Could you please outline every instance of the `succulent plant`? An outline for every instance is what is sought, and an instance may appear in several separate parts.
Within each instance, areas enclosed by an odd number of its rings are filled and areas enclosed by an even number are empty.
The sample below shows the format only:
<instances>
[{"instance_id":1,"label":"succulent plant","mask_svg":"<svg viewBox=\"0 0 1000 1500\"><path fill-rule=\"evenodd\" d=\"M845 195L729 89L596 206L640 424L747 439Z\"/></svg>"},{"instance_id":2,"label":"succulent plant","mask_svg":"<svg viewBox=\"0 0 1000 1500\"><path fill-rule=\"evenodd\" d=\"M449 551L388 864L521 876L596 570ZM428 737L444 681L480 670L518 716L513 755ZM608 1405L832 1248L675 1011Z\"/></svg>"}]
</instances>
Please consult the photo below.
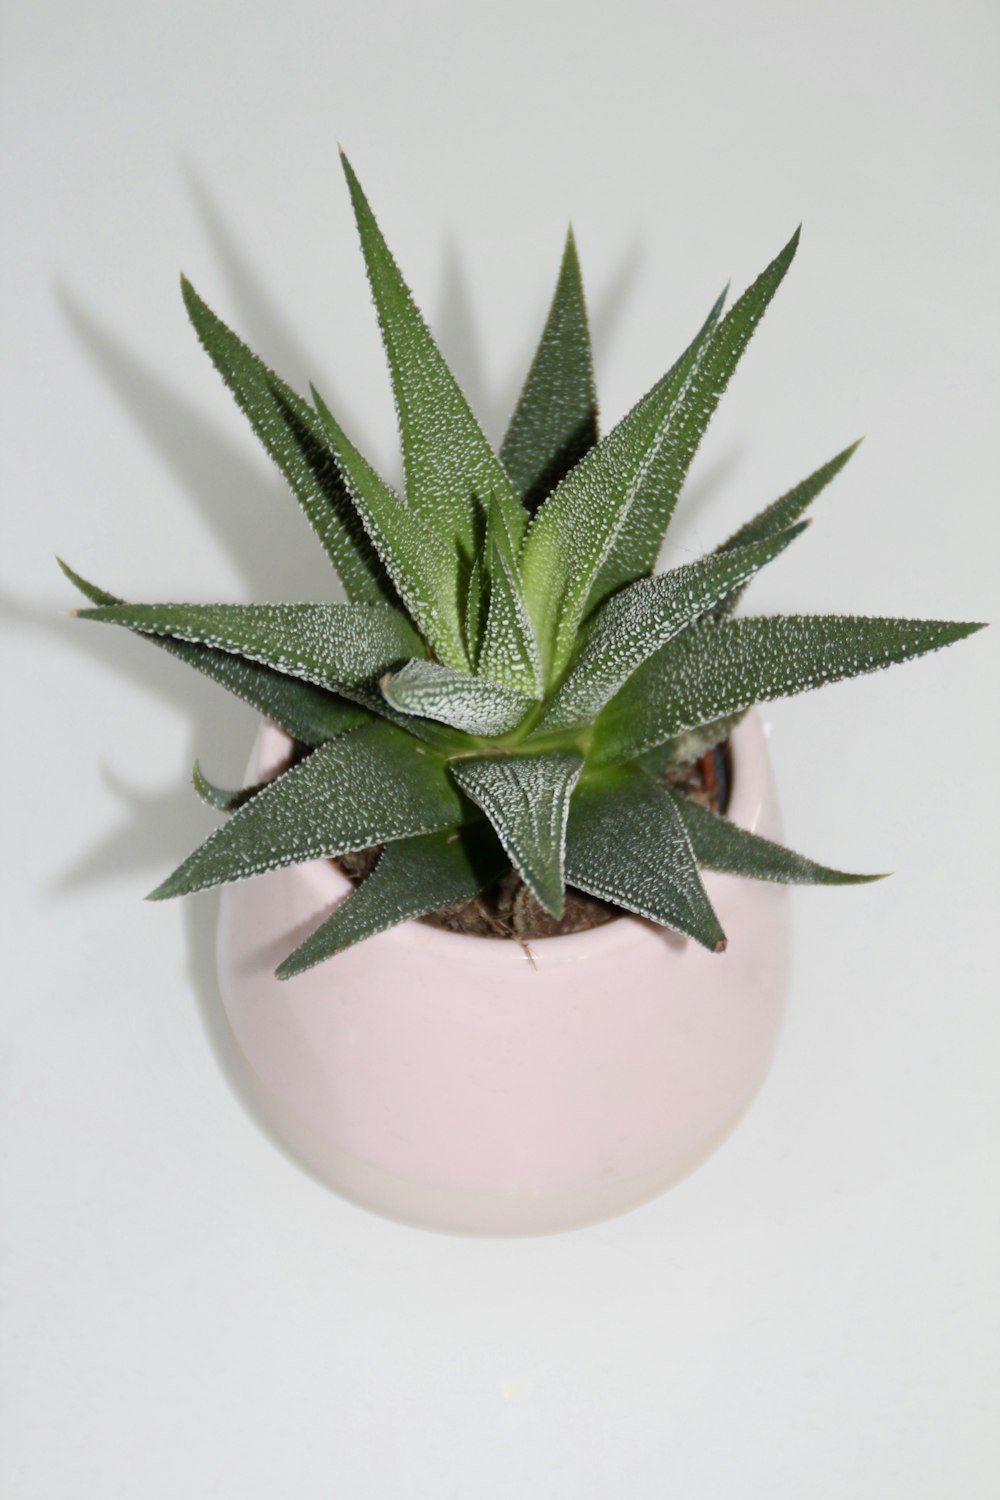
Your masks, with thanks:
<instances>
[{"instance_id":1,"label":"succulent plant","mask_svg":"<svg viewBox=\"0 0 1000 1500\"><path fill-rule=\"evenodd\" d=\"M265 785L227 793L194 770L197 791L230 818L151 895L172 897L309 860L382 847L370 874L277 969L286 978L395 923L457 906L514 869L544 911L560 916L567 884L720 951L726 943L698 867L780 882L849 883L874 878L835 871L740 829L670 784L669 771L721 742L752 705L877 669L944 646L981 627L970 623L821 615L732 617L746 584L804 530L802 515L855 451L847 447L700 560L657 574L657 556L689 466L717 403L797 250L798 232L725 315L721 296L681 357L606 436L599 438L590 344L576 249L570 232L544 332L498 456L491 449L399 273L355 174L343 161L392 378L404 459L405 500L394 493L357 450L314 388L311 404L289 389L213 314L185 279L182 293L200 340L302 506L342 583L347 602L248 605L128 604L63 568L93 605L78 614L146 635L253 706L291 735L299 752L289 768Z\"/></svg>"}]
</instances>

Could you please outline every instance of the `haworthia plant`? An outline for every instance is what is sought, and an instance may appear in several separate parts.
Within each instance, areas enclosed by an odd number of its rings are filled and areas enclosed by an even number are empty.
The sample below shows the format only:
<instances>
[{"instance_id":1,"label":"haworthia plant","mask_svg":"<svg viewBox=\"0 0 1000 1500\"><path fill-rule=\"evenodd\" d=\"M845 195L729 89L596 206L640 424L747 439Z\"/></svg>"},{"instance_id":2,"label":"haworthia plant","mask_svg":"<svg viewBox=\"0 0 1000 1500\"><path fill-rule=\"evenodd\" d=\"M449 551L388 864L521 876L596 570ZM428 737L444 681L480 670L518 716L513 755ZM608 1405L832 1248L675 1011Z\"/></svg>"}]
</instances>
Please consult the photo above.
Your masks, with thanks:
<instances>
[{"instance_id":1,"label":"haworthia plant","mask_svg":"<svg viewBox=\"0 0 1000 1500\"><path fill-rule=\"evenodd\" d=\"M796 254L797 233L724 316L721 297L682 356L602 439L576 241L569 234L543 334L498 455L493 452L416 305L347 159L345 173L391 374L402 443L405 489L398 495L374 471L314 389L308 402L269 371L183 280L184 302L201 341L310 520L347 594L347 604L132 604L63 569L90 604L78 614L144 636L234 693L284 729L292 742L288 767L265 785L225 791L194 767L195 791L229 819L152 894L162 899L296 864L379 847L370 875L279 966L287 979L388 927L471 901L500 879L517 878L552 920L562 914L568 885L722 952L726 941L700 870L789 883L848 884L878 878L836 871L742 829L689 797L677 770L722 742L752 705L882 668L948 645L980 628L976 623L813 615L731 617L746 588L804 529L806 512L858 446L844 449L702 558L659 573L656 558L705 427Z\"/></svg>"}]
</instances>

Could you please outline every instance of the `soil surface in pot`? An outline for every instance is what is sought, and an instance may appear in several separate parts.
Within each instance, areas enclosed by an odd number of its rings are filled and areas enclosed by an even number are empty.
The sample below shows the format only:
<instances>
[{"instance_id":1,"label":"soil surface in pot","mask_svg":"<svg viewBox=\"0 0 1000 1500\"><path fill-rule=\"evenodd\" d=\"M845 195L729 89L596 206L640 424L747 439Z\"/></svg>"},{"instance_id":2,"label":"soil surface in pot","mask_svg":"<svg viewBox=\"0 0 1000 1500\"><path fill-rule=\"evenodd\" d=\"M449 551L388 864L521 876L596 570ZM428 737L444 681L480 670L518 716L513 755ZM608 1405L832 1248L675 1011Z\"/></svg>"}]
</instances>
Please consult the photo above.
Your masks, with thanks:
<instances>
[{"instance_id":1,"label":"soil surface in pot","mask_svg":"<svg viewBox=\"0 0 1000 1500\"><path fill-rule=\"evenodd\" d=\"M544 911L516 871L510 870L481 894L459 905L420 918L425 924L468 935L513 939L525 943L533 939L577 933L611 922L624 914L620 908L568 886L563 916L557 920ZM713 811L724 813L729 804L733 773L728 740L689 764L667 773L666 782ZM372 871L381 853L381 845L343 856L334 861L355 885Z\"/></svg>"}]
</instances>

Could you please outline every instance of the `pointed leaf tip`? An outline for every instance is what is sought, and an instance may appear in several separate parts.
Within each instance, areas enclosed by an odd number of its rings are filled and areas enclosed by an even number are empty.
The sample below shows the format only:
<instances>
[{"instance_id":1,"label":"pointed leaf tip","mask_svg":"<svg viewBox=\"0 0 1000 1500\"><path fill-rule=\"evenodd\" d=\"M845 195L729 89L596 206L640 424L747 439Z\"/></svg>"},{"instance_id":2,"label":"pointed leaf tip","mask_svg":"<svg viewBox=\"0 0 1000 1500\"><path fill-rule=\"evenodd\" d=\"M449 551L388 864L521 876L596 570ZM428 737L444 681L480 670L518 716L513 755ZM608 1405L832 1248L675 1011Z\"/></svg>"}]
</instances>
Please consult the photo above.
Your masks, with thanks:
<instances>
[{"instance_id":1,"label":"pointed leaf tip","mask_svg":"<svg viewBox=\"0 0 1000 1500\"><path fill-rule=\"evenodd\" d=\"M584 289L572 225L568 226L557 283L541 337L500 450L500 457L514 487L529 510L533 513L598 440L597 401Z\"/></svg>"},{"instance_id":2,"label":"pointed leaf tip","mask_svg":"<svg viewBox=\"0 0 1000 1500\"><path fill-rule=\"evenodd\" d=\"M746 830L668 787L668 792L687 830L697 862L702 868L742 877L779 883L832 886L849 886L867 883L882 877L849 873L820 864L776 843Z\"/></svg>"},{"instance_id":3,"label":"pointed leaf tip","mask_svg":"<svg viewBox=\"0 0 1000 1500\"><path fill-rule=\"evenodd\" d=\"M230 813L235 811L262 790L265 782L249 786L232 789L224 788L210 781L205 775L201 767L200 762L196 760L192 769L191 782L196 793L203 803L219 811Z\"/></svg>"},{"instance_id":4,"label":"pointed leaf tip","mask_svg":"<svg viewBox=\"0 0 1000 1500\"><path fill-rule=\"evenodd\" d=\"M341 166L348 184L352 199L359 200L367 205L368 204L358 178L344 149L338 145L338 151Z\"/></svg>"},{"instance_id":5,"label":"pointed leaf tip","mask_svg":"<svg viewBox=\"0 0 1000 1500\"><path fill-rule=\"evenodd\" d=\"M607 776L582 782L571 807L567 833L566 876L571 885L693 938L710 952L726 937L701 881L691 841L670 793L630 766Z\"/></svg>"},{"instance_id":6,"label":"pointed leaf tip","mask_svg":"<svg viewBox=\"0 0 1000 1500\"><path fill-rule=\"evenodd\" d=\"M594 764L630 760L693 728L740 713L753 704L791 696L833 682L866 674L938 650L984 627L979 623L870 617L777 615L726 620L709 620L672 639L641 666L600 713L590 753Z\"/></svg>"},{"instance_id":7,"label":"pointed leaf tip","mask_svg":"<svg viewBox=\"0 0 1000 1500\"><path fill-rule=\"evenodd\" d=\"M725 937L721 937L715 945L713 952L715 954L722 954L728 949L728 939Z\"/></svg>"}]
</instances>

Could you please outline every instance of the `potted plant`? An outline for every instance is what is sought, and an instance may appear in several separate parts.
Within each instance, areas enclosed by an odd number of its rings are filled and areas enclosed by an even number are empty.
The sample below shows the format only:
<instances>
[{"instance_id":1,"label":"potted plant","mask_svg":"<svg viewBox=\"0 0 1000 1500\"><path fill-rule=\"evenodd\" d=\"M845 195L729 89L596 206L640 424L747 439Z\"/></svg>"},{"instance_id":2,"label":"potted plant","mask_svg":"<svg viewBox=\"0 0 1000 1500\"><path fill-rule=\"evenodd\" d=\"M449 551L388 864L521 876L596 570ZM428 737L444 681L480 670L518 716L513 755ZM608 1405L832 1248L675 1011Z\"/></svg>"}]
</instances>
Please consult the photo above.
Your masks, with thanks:
<instances>
[{"instance_id":1,"label":"potted plant","mask_svg":"<svg viewBox=\"0 0 1000 1500\"><path fill-rule=\"evenodd\" d=\"M782 847L764 741L753 705L911 658L969 635L977 624L864 617L733 615L746 584L804 531L804 512L855 451L848 447L700 560L657 574L657 555L693 454L740 357L796 253L798 233L726 314L721 297L679 360L608 434L601 439L577 252L569 236L545 329L499 455L490 448L411 298L351 167L344 165L394 386L405 466L405 500L381 481L314 389L309 404L267 369L183 281L186 306L202 343L301 503L342 583L347 602L267 605L128 604L64 569L92 604L78 614L144 634L258 709L263 717L244 790L222 791L194 767L196 790L230 818L154 892L157 899L224 885L219 952L221 993L244 1071L269 1122L322 1177L356 1200L414 1223L474 1232L533 1232L588 1222L643 1201L685 1172L731 1128L765 1075L784 1007L787 883L850 884L877 877L841 874Z\"/></svg>"}]
</instances>

